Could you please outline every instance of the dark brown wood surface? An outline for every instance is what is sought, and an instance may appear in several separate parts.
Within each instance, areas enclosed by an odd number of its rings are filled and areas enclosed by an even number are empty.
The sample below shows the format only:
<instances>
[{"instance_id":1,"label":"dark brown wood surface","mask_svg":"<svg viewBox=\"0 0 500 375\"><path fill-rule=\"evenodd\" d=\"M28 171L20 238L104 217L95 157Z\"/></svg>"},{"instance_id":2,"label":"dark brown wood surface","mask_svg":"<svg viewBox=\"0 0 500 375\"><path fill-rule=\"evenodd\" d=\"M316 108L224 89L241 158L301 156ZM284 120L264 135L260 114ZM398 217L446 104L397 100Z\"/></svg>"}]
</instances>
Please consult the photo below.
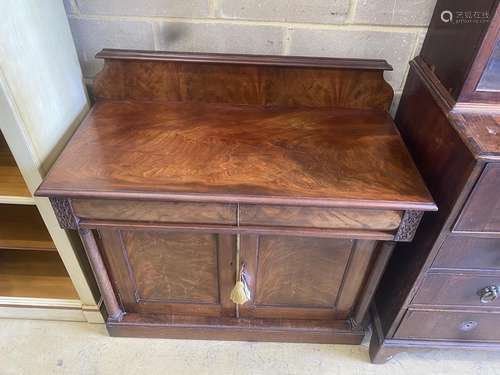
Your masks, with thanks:
<instances>
[{"instance_id":1,"label":"dark brown wood surface","mask_svg":"<svg viewBox=\"0 0 500 375\"><path fill-rule=\"evenodd\" d=\"M317 68L336 68L370 70L392 70L392 67L388 64L386 60L378 59L364 59L342 58L295 56L265 55L236 54L185 52L162 51L128 50L105 48L96 54L96 58L111 60L157 61L228 64L266 66L300 67Z\"/></svg>"},{"instance_id":2,"label":"dark brown wood surface","mask_svg":"<svg viewBox=\"0 0 500 375\"><path fill-rule=\"evenodd\" d=\"M411 240L423 212L437 209L387 112L394 93L381 74L389 67L384 61L117 51L104 51L105 67L95 80L96 104L68 144L36 194L50 197L62 227L80 230L109 314L107 326L112 335L316 342L360 343L364 333L366 311L394 244L377 240ZM240 306L230 301L237 270L243 263L251 294L250 301Z\"/></svg>"},{"instance_id":3,"label":"dark brown wood surface","mask_svg":"<svg viewBox=\"0 0 500 375\"><path fill-rule=\"evenodd\" d=\"M417 305L423 305L465 307L486 308L484 309L500 308L500 299L495 300L488 303L482 303L478 292L486 287L500 285L500 279L499 275L474 275L468 274L438 273L432 272L426 276L412 302L412 306Z\"/></svg>"},{"instance_id":4,"label":"dark brown wood surface","mask_svg":"<svg viewBox=\"0 0 500 375\"><path fill-rule=\"evenodd\" d=\"M383 79L383 71L391 68L384 60L369 60L271 56L227 55L188 53L125 51L107 51L96 55L106 59L104 69L96 76L93 93L97 99L109 99L156 100L166 102L192 102L236 104L289 107L340 107L388 110L393 96L392 88Z\"/></svg>"},{"instance_id":5,"label":"dark brown wood surface","mask_svg":"<svg viewBox=\"0 0 500 375\"><path fill-rule=\"evenodd\" d=\"M500 98L497 92L480 92L477 84L498 37L500 23L497 0L472 2L464 1L438 0L433 18L420 56L413 60L395 121L439 208L439 212L425 214L413 241L407 244L399 242L378 289L373 307L374 332L370 346L370 356L373 362L379 363L389 359L397 352L425 348L499 349L500 335L497 322L500 316L497 299L487 303L479 297L483 288L498 285L498 215L499 183L496 171L499 158L497 112ZM489 11L489 22L461 22L457 17L467 17L466 9ZM450 10L454 19L452 23L442 22L442 10Z\"/></svg>"},{"instance_id":6,"label":"dark brown wood surface","mask_svg":"<svg viewBox=\"0 0 500 375\"><path fill-rule=\"evenodd\" d=\"M442 85L430 66L419 56L409 63L413 68L426 78L424 83L429 89L431 94L436 100L436 106L441 107L445 113L451 125L476 158L486 161L491 161L495 162L500 160L500 130L498 110L494 110L490 107L484 107L456 109L457 105L452 97Z\"/></svg>"},{"instance_id":7,"label":"dark brown wood surface","mask_svg":"<svg viewBox=\"0 0 500 375\"><path fill-rule=\"evenodd\" d=\"M437 270L442 269L477 270L488 270L486 271L496 270L500 271L500 238L480 238L455 235L449 236L443 244L437 256L434 260L432 268Z\"/></svg>"},{"instance_id":8,"label":"dark brown wood surface","mask_svg":"<svg viewBox=\"0 0 500 375\"><path fill-rule=\"evenodd\" d=\"M399 350L407 350L407 346L399 344L391 345L395 339L394 335L404 316L428 269L454 224L478 177L484 167L477 161L470 145L454 125L449 115L450 108L435 87L439 82L425 64L418 60L411 64L411 68L395 121L439 208L437 213L425 214L413 241L409 243L398 243L381 281L375 299L376 320L379 324L374 325L378 338L372 341L371 355L373 360L378 362L392 355Z\"/></svg>"},{"instance_id":9,"label":"dark brown wood surface","mask_svg":"<svg viewBox=\"0 0 500 375\"><path fill-rule=\"evenodd\" d=\"M471 61L469 71L459 98L459 108L480 108L483 106L497 110L500 108L499 104L500 100L500 82L497 75L484 75L488 70L488 65L492 58L495 58L495 48L500 40L500 12L499 1L495 0L491 5L488 16L488 22L481 25L488 27L483 32L481 44L474 47L478 48L473 61ZM488 86L496 89L484 90L480 88ZM487 83L485 80L491 80ZM480 4L475 4L476 7Z\"/></svg>"},{"instance_id":10,"label":"dark brown wood surface","mask_svg":"<svg viewBox=\"0 0 500 375\"><path fill-rule=\"evenodd\" d=\"M485 33L489 26L489 22L461 22L457 18L457 12L461 12L465 20L465 11L489 12L487 21L491 20L499 0L476 0L472 2L468 0L438 0L430 23L429 29L420 54L426 63L434 67L436 73L443 86L448 90L455 99L459 97L466 79L475 57L480 47ZM451 11L455 22L443 22L441 15L443 11ZM457 43L461 45L457 49Z\"/></svg>"},{"instance_id":11,"label":"dark brown wood surface","mask_svg":"<svg viewBox=\"0 0 500 375\"><path fill-rule=\"evenodd\" d=\"M96 240L96 232L85 228L79 228L79 234L83 243L85 251L89 260L90 265L95 276L102 297L105 305L108 316L108 320L114 320L119 321L123 317L124 313L118 300L120 296L115 294L106 264L103 258L101 250L98 245L98 240Z\"/></svg>"},{"instance_id":12,"label":"dark brown wood surface","mask_svg":"<svg viewBox=\"0 0 500 375\"><path fill-rule=\"evenodd\" d=\"M113 336L160 338L196 339L250 341L265 341L284 342L360 344L366 332L361 328L354 328L346 321L275 319L238 319L221 317L175 316L170 315L151 316L135 314L127 314L120 323L112 322L107 323L108 332Z\"/></svg>"},{"instance_id":13,"label":"dark brown wood surface","mask_svg":"<svg viewBox=\"0 0 500 375\"><path fill-rule=\"evenodd\" d=\"M238 106L179 103L171 104L147 102L115 101L98 102L79 128L51 170L38 191L38 195L57 195L198 200L241 201L279 203L301 202L310 204L347 205L361 207L410 208L433 210L435 206L388 114L382 112L340 109L330 110L280 109L265 109L248 106Z\"/></svg>"},{"instance_id":14,"label":"dark brown wood surface","mask_svg":"<svg viewBox=\"0 0 500 375\"><path fill-rule=\"evenodd\" d=\"M235 305L229 300L230 292L234 284L235 268L235 236L184 232L165 233L153 231L122 231L100 230L103 242L103 250L112 273L114 285L121 297L121 302L126 312L135 313L175 314L205 316L232 316L235 312Z\"/></svg>"},{"instance_id":15,"label":"dark brown wood surface","mask_svg":"<svg viewBox=\"0 0 500 375\"><path fill-rule=\"evenodd\" d=\"M427 311L409 311L395 337L415 339L438 340L471 341L500 341L500 328L498 321L500 314L491 314L476 312Z\"/></svg>"},{"instance_id":16,"label":"dark brown wood surface","mask_svg":"<svg viewBox=\"0 0 500 375\"><path fill-rule=\"evenodd\" d=\"M114 221L92 220L85 219L79 222L79 227L91 229L96 228L118 229L119 228L135 230L145 230L152 229L167 232L186 231L204 233L239 234L252 234L294 236L312 237L319 238L331 238L379 240L394 240L394 233L383 231L319 228L283 227L257 226L235 226L208 224L189 224L142 222Z\"/></svg>"},{"instance_id":17,"label":"dark brown wood surface","mask_svg":"<svg viewBox=\"0 0 500 375\"><path fill-rule=\"evenodd\" d=\"M378 230L393 230L398 228L401 222L402 213L397 211L365 210L361 209L359 210L332 208L314 207L287 206L267 205L240 205L239 210L239 223L242 225L261 225L284 226L300 227L331 228L365 229Z\"/></svg>"},{"instance_id":18,"label":"dark brown wood surface","mask_svg":"<svg viewBox=\"0 0 500 375\"><path fill-rule=\"evenodd\" d=\"M88 218L102 220L120 220L135 221L158 222L184 223L227 224L237 224L237 204L196 203L174 202L122 201L124 200L98 199L72 199L71 204L74 214L78 217L83 219Z\"/></svg>"},{"instance_id":19,"label":"dark brown wood surface","mask_svg":"<svg viewBox=\"0 0 500 375\"><path fill-rule=\"evenodd\" d=\"M357 274L366 275L368 263L371 258L374 242L368 241L369 245L362 242L359 246L354 240L344 240L274 236L243 236L241 243L241 260L246 263L249 287L252 292L252 300L240 307L240 317L248 317L293 319L347 319L364 280L351 276Z\"/></svg>"},{"instance_id":20,"label":"dark brown wood surface","mask_svg":"<svg viewBox=\"0 0 500 375\"><path fill-rule=\"evenodd\" d=\"M402 135L439 208L439 212L425 215L412 242L405 244L398 244L383 276L376 298L381 324L385 335L391 336L411 298L411 292L421 276L421 272L429 257L433 257L438 250L443 236L442 232L445 225L452 226L455 220L451 213L458 214L461 208L457 201L465 200L473 182L468 182L476 165L476 161L463 140L450 124L445 110L428 85L428 76L429 70L423 71L420 64L412 64L396 119ZM393 288L394 284L398 286L397 291Z\"/></svg>"},{"instance_id":21,"label":"dark brown wood surface","mask_svg":"<svg viewBox=\"0 0 500 375\"><path fill-rule=\"evenodd\" d=\"M500 165L488 165L483 173L468 202L453 229L457 231L478 232L498 232L500 236Z\"/></svg>"},{"instance_id":22,"label":"dark brown wood surface","mask_svg":"<svg viewBox=\"0 0 500 375\"><path fill-rule=\"evenodd\" d=\"M493 113L463 112L452 114L452 119L455 120L454 124L462 136L471 146L472 151L480 158L486 160L496 161L500 160L500 115Z\"/></svg>"}]
</instances>

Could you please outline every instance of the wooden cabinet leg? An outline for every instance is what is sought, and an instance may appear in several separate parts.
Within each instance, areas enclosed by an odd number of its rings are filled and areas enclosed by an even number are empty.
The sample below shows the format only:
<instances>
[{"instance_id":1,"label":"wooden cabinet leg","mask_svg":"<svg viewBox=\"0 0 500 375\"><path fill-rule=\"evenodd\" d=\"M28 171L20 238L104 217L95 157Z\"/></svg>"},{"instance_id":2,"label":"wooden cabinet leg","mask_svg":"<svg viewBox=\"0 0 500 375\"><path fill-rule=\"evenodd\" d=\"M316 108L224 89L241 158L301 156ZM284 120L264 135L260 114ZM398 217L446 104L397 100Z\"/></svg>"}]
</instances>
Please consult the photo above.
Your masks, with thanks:
<instances>
[{"instance_id":1,"label":"wooden cabinet leg","mask_svg":"<svg viewBox=\"0 0 500 375\"><path fill-rule=\"evenodd\" d=\"M123 312L117 300L110 280L93 234L91 230L85 229L79 229L79 233L84 245L84 247L88 257L95 276L105 305L110 319L120 321L123 315Z\"/></svg>"},{"instance_id":2,"label":"wooden cabinet leg","mask_svg":"<svg viewBox=\"0 0 500 375\"><path fill-rule=\"evenodd\" d=\"M390 258L396 243L397 242L387 241L380 243L375 256L377 257L371 273L367 279L360 301L357 307L352 321L353 325L358 326L362 325L367 314L368 309L384 270Z\"/></svg>"},{"instance_id":3,"label":"wooden cabinet leg","mask_svg":"<svg viewBox=\"0 0 500 375\"><path fill-rule=\"evenodd\" d=\"M393 356L402 351L400 347L392 346L385 345L383 341L381 343L376 332L373 332L369 348L369 353L371 362L375 364L382 364L388 361L393 358Z\"/></svg>"}]
</instances>

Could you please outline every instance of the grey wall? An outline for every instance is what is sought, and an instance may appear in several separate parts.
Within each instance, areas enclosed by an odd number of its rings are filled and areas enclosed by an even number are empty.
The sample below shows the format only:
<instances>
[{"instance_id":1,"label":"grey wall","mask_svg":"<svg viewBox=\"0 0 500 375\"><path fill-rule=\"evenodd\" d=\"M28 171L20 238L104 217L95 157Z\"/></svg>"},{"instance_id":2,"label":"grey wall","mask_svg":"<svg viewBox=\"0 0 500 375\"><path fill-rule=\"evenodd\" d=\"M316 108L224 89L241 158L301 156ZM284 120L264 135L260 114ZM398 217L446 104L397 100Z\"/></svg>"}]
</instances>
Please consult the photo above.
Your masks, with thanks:
<instances>
[{"instance_id":1,"label":"grey wall","mask_svg":"<svg viewBox=\"0 0 500 375\"><path fill-rule=\"evenodd\" d=\"M386 78L395 90L397 103L408 68L408 62L419 52L436 0L199 0L64 0L71 27L85 79L91 80L102 65L92 57L104 47L159 50L242 53L367 58L384 58L394 67L394 71L386 73Z\"/></svg>"}]
</instances>

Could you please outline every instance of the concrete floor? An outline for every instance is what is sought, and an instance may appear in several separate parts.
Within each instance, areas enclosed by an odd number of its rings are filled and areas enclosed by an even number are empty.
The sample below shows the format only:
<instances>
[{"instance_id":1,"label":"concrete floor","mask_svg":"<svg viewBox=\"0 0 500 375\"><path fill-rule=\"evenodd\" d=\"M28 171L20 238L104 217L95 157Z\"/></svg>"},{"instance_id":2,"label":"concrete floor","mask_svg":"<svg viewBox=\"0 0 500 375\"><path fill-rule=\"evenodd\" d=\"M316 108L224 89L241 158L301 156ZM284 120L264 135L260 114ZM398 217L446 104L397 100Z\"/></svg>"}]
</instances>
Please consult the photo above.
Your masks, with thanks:
<instances>
[{"instance_id":1,"label":"concrete floor","mask_svg":"<svg viewBox=\"0 0 500 375\"><path fill-rule=\"evenodd\" d=\"M408 354L403 352L385 365L373 365L369 363L366 345L360 346L230 342L144 339L112 338L107 336L104 326L80 323L19 320L0 320L0 375L18 375L69 374L73 375L138 374L154 375L213 374L235 375L254 374L333 374L338 375L351 374L430 375L449 374L458 375L463 374L500 375L500 353L464 351L430 351Z\"/></svg>"}]
</instances>

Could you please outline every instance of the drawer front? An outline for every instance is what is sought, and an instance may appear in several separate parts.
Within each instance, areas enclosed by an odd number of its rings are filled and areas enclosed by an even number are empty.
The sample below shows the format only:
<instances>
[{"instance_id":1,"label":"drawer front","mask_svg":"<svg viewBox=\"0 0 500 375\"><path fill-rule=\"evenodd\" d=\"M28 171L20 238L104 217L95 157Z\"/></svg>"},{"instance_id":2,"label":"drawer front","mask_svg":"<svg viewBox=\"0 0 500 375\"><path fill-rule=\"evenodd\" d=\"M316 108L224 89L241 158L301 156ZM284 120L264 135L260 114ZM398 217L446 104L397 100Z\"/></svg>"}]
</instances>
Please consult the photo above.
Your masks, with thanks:
<instances>
[{"instance_id":1,"label":"drawer front","mask_svg":"<svg viewBox=\"0 0 500 375\"><path fill-rule=\"evenodd\" d=\"M485 169L463 210L454 228L457 231L484 232L500 232L500 166L489 164Z\"/></svg>"},{"instance_id":2,"label":"drawer front","mask_svg":"<svg viewBox=\"0 0 500 375\"><path fill-rule=\"evenodd\" d=\"M500 270L500 238L478 238L462 236L450 236L445 240L431 268L438 269L446 268L457 269L496 270Z\"/></svg>"},{"instance_id":3,"label":"drawer front","mask_svg":"<svg viewBox=\"0 0 500 375\"><path fill-rule=\"evenodd\" d=\"M410 310L407 313L396 333L394 338L409 339L440 340L467 341L500 341L500 314L473 312L435 311L420 311Z\"/></svg>"},{"instance_id":4,"label":"drawer front","mask_svg":"<svg viewBox=\"0 0 500 375\"><path fill-rule=\"evenodd\" d=\"M329 208L317 207L284 206L272 205L248 205L244 204L240 206L240 225L263 225L280 226L303 227L337 229L360 229L383 230L394 230L398 228L402 217L402 212L398 211Z\"/></svg>"},{"instance_id":5,"label":"drawer front","mask_svg":"<svg viewBox=\"0 0 500 375\"><path fill-rule=\"evenodd\" d=\"M237 206L233 204L205 203L167 202L143 201L109 200L105 199L72 199L71 203L75 214L81 218L108 220L139 221L158 222L187 223L222 224L230 224L235 225L237 220Z\"/></svg>"},{"instance_id":6,"label":"drawer front","mask_svg":"<svg viewBox=\"0 0 500 375\"><path fill-rule=\"evenodd\" d=\"M491 287L495 287L500 288L500 275L496 276L481 276L461 275L439 274L428 274L412 302L413 305L417 304L436 305L463 306L500 308L500 298L496 298L490 293L484 297L488 291L486 288ZM483 294L483 303L481 300Z\"/></svg>"}]
</instances>

